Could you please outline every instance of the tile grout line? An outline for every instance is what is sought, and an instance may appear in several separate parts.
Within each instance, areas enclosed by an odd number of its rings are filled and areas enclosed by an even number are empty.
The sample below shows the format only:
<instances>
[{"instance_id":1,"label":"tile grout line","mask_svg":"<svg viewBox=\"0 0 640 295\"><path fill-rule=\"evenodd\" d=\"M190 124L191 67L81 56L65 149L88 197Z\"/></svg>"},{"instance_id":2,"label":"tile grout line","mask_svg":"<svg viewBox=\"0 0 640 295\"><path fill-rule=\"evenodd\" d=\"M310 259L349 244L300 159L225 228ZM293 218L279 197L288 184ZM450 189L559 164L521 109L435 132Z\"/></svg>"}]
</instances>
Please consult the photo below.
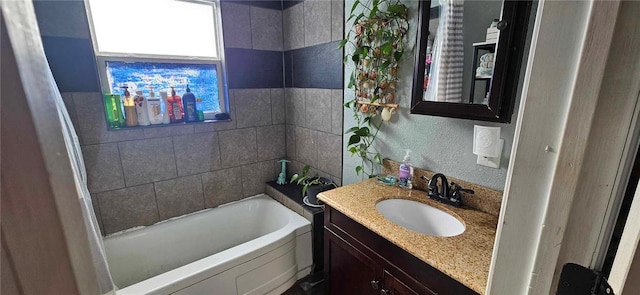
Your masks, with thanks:
<instances>
[{"instance_id":1,"label":"tile grout line","mask_svg":"<svg viewBox=\"0 0 640 295\"><path fill-rule=\"evenodd\" d=\"M118 151L118 159L120 163L122 175L122 176L124 187L122 188L126 188L127 186L125 173L124 169L124 165L122 159L122 157L120 149L120 144L121 143L117 142L115 143Z\"/></svg>"},{"instance_id":2,"label":"tile grout line","mask_svg":"<svg viewBox=\"0 0 640 295\"><path fill-rule=\"evenodd\" d=\"M202 208L204 209L208 208L207 207L205 196L204 183L203 179L202 174L195 174L199 177L201 189L202 195L201 193L202 199Z\"/></svg>"},{"instance_id":3,"label":"tile grout line","mask_svg":"<svg viewBox=\"0 0 640 295\"><path fill-rule=\"evenodd\" d=\"M249 126L240 128L234 128L222 130L217 130L198 132L190 133L175 135L166 136L151 138L143 138L133 139L121 140L102 142L81 145L81 147L88 146L92 146L106 144L113 144L118 143L135 141L144 140L151 140L155 139L166 138L175 136L195 134L209 133L220 132L248 129L267 126L274 125L283 125L281 124L264 124L262 125Z\"/></svg>"},{"instance_id":4,"label":"tile grout line","mask_svg":"<svg viewBox=\"0 0 640 295\"><path fill-rule=\"evenodd\" d=\"M269 98L270 104L270 115L272 126L274 121L273 119L274 113L274 109L273 105L274 103L273 92L273 88L270 88L269 90L269 94L270 100Z\"/></svg>"},{"instance_id":5,"label":"tile grout line","mask_svg":"<svg viewBox=\"0 0 640 295\"><path fill-rule=\"evenodd\" d=\"M176 175L176 177L167 179L168 180L174 180L174 181L180 178L177 162L178 162L175 149L175 141L174 136L171 136L171 145L173 153L174 159L174 164ZM154 196L156 200L156 204L158 212L158 218L160 221L160 212L158 202L158 200L155 188L155 184L160 181L154 181L156 182L151 182L153 183L154 191Z\"/></svg>"},{"instance_id":6,"label":"tile grout line","mask_svg":"<svg viewBox=\"0 0 640 295\"><path fill-rule=\"evenodd\" d=\"M305 18L305 3L304 1L300 4L302 4L302 28L303 32L302 33L303 37L303 41L302 48L306 47L306 35Z\"/></svg>"},{"instance_id":7,"label":"tile grout line","mask_svg":"<svg viewBox=\"0 0 640 295\"><path fill-rule=\"evenodd\" d=\"M176 175L175 173L176 177L172 179L174 179L178 178L180 176L177 164L177 158L175 150L175 140L173 136L171 136L171 145L173 153L174 159L174 164Z\"/></svg>"},{"instance_id":8,"label":"tile grout line","mask_svg":"<svg viewBox=\"0 0 640 295\"><path fill-rule=\"evenodd\" d=\"M328 23L330 24L329 27L329 40L332 41L333 41L333 8L335 0L328 0L330 1L329 10L329 19Z\"/></svg>"},{"instance_id":9,"label":"tile grout line","mask_svg":"<svg viewBox=\"0 0 640 295\"><path fill-rule=\"evenodd\" d=\"M219 132L213 132L213 135L215 138L217 148L217 152L218 151L216 156L220 167L222 166L221 152L220 145L220 139ZM206 172L216 171L217 170L213 169L213 165L211 165L210 170ZM218 170L220 170L219 168Z\"/></svg>"},{"instance_id":10,"label":"tile grout line","mask_svg":"<svg viewBox=\"0 0 640 295\"><path fill-rule=\"evenodd\" d=\"M308 123L306 119L307 107L307 88L303 88L304 95L303 96L303 111L302 109L303 114L303 118L302 127L306 127Z\"/></svg>"},{"instance_id":11,"label":"tile grout line","mask_svg":"<svg viewBox=\"0 0 640 295\"><path fill-rule=\"evenodd\" d=\"M282 73L283 83L282 82L283 89L286 85L286 71L285 52L286 50L285 45L285 22L284 18L285 12L284 5L284 1L280 1L281 7L281 25L282 45Z\"/></svg>"},{"instance_id":12,"label":"tile grout line","mask_svg":"<svg viewBox=\"0 0 640 295\"><path fill-rule=\"evenodd\" d=\"M157 196L156 191L155 183L156 182L152 183L152 188L155 202L156 206L156 211L158 219L157 223L158 222L161 220L159 208Z\"/></svg>"},{"instance_id":13,"label":"tile grout line","mask_svg":"<svg viewBox=\"0 0 640 295\"><path fill-rule=\"evenodd\" d=\"M249 5L249 27L250 31L251 49L255 50L253 42L253 31L252 22L253 10L253 6Z\"/></svg>"},{"instance_id":14,"label":"tile grout line","mask_svg":"<svg viewBox=\"0 0 640 295\"><path fill-rule=\"evenodd\" d=\"M240 171L240 177L241 195L243 199L245 196L244 179L244 169L241 168L243 167L239 167Z\"/></svg>"},{"instance_id":15,"label":"tile grout line","mask_svg":"<svg viewBox=\"0 0 640 295\"><path fill-rule=\"evenodd\" d=\"M255 155L255 160L256 160L255 162L257 163L259 158L258 153L258 137L257 135L258 131L256 126L255 131L255 142L256 146Z\"/></svg>"}]
</instances>

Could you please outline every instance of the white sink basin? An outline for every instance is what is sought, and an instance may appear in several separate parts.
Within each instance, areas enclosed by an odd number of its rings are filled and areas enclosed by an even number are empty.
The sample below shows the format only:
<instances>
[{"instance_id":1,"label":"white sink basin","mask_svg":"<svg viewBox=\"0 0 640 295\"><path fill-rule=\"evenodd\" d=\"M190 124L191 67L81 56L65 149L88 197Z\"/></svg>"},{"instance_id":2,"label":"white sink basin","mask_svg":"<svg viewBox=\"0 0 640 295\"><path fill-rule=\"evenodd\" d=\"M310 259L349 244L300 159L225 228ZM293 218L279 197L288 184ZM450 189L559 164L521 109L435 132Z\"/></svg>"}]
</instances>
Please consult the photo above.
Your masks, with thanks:
<instances>
[{"instance_id":1,"label":"white sink basin","mask_svg":"<svg viewBox=\"0 0 640 295\"><path fill-rule=\"evenodd\" d=\"M401 199L387 199L376 204L376 209L387 219L401 226L411 230L433 236L448 237L457 236L465 231L465 227L463 223L451 215L441 210L419 202Z\"/></svg>"}]
</instances>

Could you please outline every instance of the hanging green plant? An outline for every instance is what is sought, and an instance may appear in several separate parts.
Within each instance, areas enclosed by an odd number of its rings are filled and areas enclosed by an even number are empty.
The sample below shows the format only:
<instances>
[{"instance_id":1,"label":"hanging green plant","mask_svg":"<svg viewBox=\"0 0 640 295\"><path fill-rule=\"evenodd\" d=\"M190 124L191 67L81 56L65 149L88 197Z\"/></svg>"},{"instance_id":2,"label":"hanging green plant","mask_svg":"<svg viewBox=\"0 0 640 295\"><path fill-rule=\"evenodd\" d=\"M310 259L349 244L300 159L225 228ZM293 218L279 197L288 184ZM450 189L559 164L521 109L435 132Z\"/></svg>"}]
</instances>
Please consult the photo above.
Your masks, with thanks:
<instances>
[{"instance_id":1,"label":"hanging green plant","mask_svg":"<svg viewBox=\"0 0 640 295\"><path fill-rule=\"evenodd\" d=\"M348 141L348 149L352 156L357 154L362 160L361 164L355 167L356 174L373 178L376 165L381 165L383 156L372 147L376 137L384 122L390 119L391 115L397 107L396 100L396 87L398 79L398 65L405 52L408 23L408 8L397 0L374 0L364 1L356 0L351 9L348 21L353 20L351 29L340 44L340 49L348 45L353 46L353 52L344 54L344 64L352 62L355 70L351 73L348 88L354 90L355 98L345 103L345 107L353 110L353 116L357 125L347 130L346 134L351 134Z\"/></svg>"}]
</instances>

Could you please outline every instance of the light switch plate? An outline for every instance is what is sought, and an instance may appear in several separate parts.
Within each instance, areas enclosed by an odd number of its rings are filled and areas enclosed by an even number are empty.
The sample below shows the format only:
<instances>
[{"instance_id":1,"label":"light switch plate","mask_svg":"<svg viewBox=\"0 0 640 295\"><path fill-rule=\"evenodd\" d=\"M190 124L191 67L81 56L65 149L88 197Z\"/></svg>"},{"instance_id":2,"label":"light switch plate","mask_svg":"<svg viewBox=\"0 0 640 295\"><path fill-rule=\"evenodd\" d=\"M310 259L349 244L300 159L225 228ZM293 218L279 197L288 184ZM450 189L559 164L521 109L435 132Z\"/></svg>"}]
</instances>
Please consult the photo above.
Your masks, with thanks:
<instances>
[{"instance_id":1,"label":"light switch plate","mask_svg":"<svg viewBox=\"0 0 640 295\"><path fill-rule=\"evenodd\" d=\"M500 166L500 162L502 154L502 152L504 144L504 139L500 139L500 141L498 144L498 148L500 151L500 156L496 157L490 157L478 156L477 160L477 164L480 165L498 169Z\"/></svg>"}]
</instances>

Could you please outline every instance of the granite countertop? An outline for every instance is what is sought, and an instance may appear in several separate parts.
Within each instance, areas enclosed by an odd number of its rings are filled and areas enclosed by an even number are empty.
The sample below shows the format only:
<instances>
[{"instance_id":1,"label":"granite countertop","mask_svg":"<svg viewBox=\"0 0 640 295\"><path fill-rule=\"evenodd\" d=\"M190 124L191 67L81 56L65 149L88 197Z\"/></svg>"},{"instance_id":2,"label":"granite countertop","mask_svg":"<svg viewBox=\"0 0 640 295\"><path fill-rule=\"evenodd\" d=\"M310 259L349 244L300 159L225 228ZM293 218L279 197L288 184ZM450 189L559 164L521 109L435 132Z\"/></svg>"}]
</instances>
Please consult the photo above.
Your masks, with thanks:
<instances>
[{"instance_id":1,"label":"granite countertop","mask_svg":"<svg viewBox=\"0 0 640 295\"><path fill-rule=\"evenodd\" d=\"M327 204L428 264L480 294L485 292L498 220L497 216L469 208L457 208L428 199L426 192L418 190L411 190L383 185L374 179L364 181L324 192L319 195L319 199ZM454 216L463 222L466 228L465 232L455 237L437 237L419 233L395 224L385 218L376 210L375 205L381 200L398 198L417 201L440 209Z\"/></svg>"}]
</instances>

